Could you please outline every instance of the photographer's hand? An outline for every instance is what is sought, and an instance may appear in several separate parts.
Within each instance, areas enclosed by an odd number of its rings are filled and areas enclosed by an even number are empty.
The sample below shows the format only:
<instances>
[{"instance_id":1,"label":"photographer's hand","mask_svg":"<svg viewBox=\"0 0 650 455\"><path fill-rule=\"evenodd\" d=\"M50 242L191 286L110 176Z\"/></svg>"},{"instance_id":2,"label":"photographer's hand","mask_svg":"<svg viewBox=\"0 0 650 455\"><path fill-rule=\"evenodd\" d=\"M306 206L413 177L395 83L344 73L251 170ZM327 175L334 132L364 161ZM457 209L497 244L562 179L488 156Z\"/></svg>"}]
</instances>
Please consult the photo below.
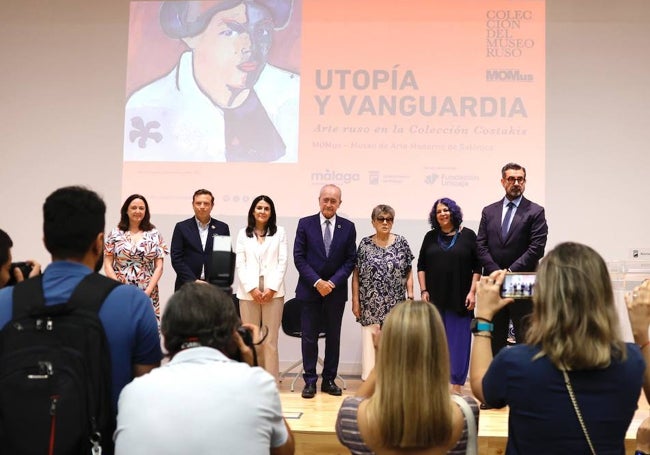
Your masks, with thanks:
<instances>
[{"instance_id":1,"label":"photographer's hand","mask_svg":"<svg viewBox=\"0 0 650 455\"><path fill-rule=\"evenodd\" d=\"M241 360L253 367L258 366L255 361L256 356L252 349L256 349L257 359L261 358L261 350L263 345L258 344L262 342L261 330L259 326L247 323L240 325L251 333L251 337L253 341L254 347L247 346L239 333L235 330L234 334L238 349L241 354Z\"/></svg>"},{"instance_id":2,"label":"photographer's hand","mask_svg":"<svg viewBox=\"0 0 650 455\"><path fill-rule=\"evenodd\" d=\"M249 366L257 366L255 363L255 356L252 349L257 349L257 346L253 348L250 347L245 344L240 334L235 330L234 335L237 346L241 354L242 361L246 362ZM253 343L259 342L260 338L260 329L256 324L245 323L241 325L251 332Z\"/></svg>"},{"instance_id":3,"label":"photographer's hand","mask_svg":"<svg viewBox=\"0 0 650 455\"><path fill-rule=\"evenodd\" d=\"M628 314L635 343L639 345L642 354L647 365L650 360L650 339L648 331L650 324L650 280L646 280L639 286L635 287L633 291L626 293L625 300L628 310ZM650 368L646 368L644 375L643 388L646 399L650 399Z\"/></svg>"},{"instance_id":4,"label":"photographer's hand","mask_svg":"<svg viewBox=\"0 0 650 455\"><path fill-rule=\"evenodd\" d=\"M16 282L22 282L27 278L31 278L37 276L41 274L41 265L37 261L33 260L28 260L24 261L29 265L31 269L28 277L25 277L20 267L14 267L11 272L15 278Z\"/></svg>"},{"instance_id":5,"label":"photographer's hand","mask_svg":"<svg viewBox=\"0 0 650 455\"><path fill-rule=\"evenodd\" d=\"M491 322L494 315L500 310L508 304L515 301L511 298L501 298L500 293L501 286L504 280L506 272L505 270L498 270L493 272L488 276L484 276L479 280L477 288L476 306L474 310L476 318L481 318Z\"/></svg>"},{"instance_id":6,"label":"photographer's hand","mask_svg":"<svg viewBox=\"0 0 650 455\"><path fill-rule=\"evenodd\" d=\"M26 261L27 263L31 265L32 269L29 274L29 278L31 278L37 276L41 274L41 267L40 263L32 259Z\"/></svg>"}]
</instances>

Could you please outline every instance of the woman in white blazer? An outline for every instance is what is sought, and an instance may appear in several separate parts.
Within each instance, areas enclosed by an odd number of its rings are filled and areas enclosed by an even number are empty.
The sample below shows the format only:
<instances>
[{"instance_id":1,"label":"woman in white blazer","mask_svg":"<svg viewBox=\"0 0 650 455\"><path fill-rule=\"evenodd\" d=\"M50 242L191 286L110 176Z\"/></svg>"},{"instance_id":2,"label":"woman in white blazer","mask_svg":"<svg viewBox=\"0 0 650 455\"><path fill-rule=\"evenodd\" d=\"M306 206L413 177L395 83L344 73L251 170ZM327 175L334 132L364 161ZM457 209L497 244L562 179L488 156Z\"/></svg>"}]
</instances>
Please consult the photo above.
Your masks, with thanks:
<instances>
[{"instance_id":1,"label":"woman in white blazer","mask_svg":"<svg viewBox=\"0 0 650 455\"><path fill-rule=\"evenodd\" d=\"M236 268L238 280L237 296L239 300L242 322L268 326L268 334L265 341L260 363L277 380L279 371L278 334L281 323L285 292L284 281L287 265L287 244L285 228L276 225L276 213L274 203L268 196L260 195L253 200L249 210L247 227L239 231L236 243Z\"/></svg>"}]
</instances>

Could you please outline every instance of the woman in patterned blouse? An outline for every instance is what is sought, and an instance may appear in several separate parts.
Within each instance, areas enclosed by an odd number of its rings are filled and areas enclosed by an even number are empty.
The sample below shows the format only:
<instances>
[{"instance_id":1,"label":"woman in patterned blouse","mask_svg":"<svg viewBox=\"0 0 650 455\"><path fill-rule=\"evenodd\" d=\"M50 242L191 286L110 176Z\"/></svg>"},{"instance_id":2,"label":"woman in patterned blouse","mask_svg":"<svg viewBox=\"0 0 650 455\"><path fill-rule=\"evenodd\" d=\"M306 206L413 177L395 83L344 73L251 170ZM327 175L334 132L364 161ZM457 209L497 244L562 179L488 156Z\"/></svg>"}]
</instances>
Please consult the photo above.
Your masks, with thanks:
<instances>
[{"instance_id":1,"label":"woman in patterned blouse","mask_svg":"<svg viewBox=\"0 0 650 455\"><path fill-rule=\"evenodd\" d=\"M375 328L382 325L384 320L392 308L400 301L413 298L413 284L412 263L414 256L406 239L391 232L394 223L395 211L391 206L381 204L375 207L371 214L371 220L376 233L361 240L357 253L357 262L352 281L352 311L362 326L362 379L365 381L374 365L374 351L371 334Z\"/></svg>"},{"instance_id":2,"label":"woman in patterned blouse","mask_svg":"<svg viewBox=\"0 0 650 455\"><path fill-rule=\"evenodd\" d=\"M150 220L150 213L148 204L143 195L134 194L128 197L121 208L121 217L118 226L112 230L105 240L104 270L106 275L123 283L135 285L144 291L151 299L154 310L160 324L160 317L158 283L162 275L164 256L168 254L169 250L162 237Z\"/></svg>"}]
</instances>

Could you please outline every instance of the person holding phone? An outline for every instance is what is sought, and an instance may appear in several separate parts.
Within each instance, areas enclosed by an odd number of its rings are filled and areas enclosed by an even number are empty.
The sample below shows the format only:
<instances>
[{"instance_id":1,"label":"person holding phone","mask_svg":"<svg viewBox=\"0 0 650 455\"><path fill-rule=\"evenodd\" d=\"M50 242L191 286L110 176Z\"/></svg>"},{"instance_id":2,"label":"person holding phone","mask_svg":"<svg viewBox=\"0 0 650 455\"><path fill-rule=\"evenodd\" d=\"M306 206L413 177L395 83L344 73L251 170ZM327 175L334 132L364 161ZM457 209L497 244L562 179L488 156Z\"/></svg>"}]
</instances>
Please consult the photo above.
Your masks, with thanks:
<instances>
[{"instance_id":1,"label":"person holding phone","mask_svg":"<svg viewBox=\"0 0 650 455\"><path fill-rule=\"evenodd\" d=\"M591 247L567 241L555 247L540 264L532 300L531 322L525 342L502 350L493 358L491 344L494 317L504 307L520 304L512 298L501 298L499 292L506 274L505 270L498 270L481 279L478 286L476 316L473 326L474 337L470 367L471 389L477 398L492 408L509 407L509 428L506 454L624 453L626 432L637 407L646 367L641 351L649 349L647 317L642 337L634 340L644 344L626 343L622 340L610 276L605 261Z\"/></svg>"},{"instance_id":2,"label":"person holding phone","mask_svg":"<svg viewBox=\"0 0 650 455\"><path fill-rule=\"evenodd\" d=\"M476 234L470 229L461 226L463 219L461 208L450 198L441 198L434 203L429 216L429 221L432 229L425 235L418 259L418 278L422 299L432 303L439 311L445 328L451 366L450 382L454 391L460 393L462 387L466 382L469 365L471 338L469 330L475 304L475 285L480 276L480 269L476 247Z\"/></svg>"}]
</instances>

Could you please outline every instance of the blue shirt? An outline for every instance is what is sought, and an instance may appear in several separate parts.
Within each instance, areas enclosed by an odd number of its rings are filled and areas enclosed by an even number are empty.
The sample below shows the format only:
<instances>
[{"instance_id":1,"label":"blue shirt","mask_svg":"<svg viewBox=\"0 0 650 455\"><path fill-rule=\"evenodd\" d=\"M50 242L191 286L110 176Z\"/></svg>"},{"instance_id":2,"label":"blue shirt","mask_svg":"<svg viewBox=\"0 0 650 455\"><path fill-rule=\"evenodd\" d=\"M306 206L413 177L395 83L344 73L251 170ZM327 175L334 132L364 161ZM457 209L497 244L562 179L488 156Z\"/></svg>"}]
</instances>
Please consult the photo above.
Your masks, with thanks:
<instances>
[{"instance_id":1,"label":"blue shirt","mask_svg":"<svg viewBox=\"0 0 650 455\"><path fill-rule=\"evenodd\" d=\"M537 346L522 344L501 350L493 360L483 380L484 401L489 405L498 408L509 406L507 454L585 454L590 452L566 387L561 371L556 368L546 356L533 360L540 350ZM608 368L568 372L582 416L597 454L623 454L626 432L636 409L642 386L645 363L638 346L627 343L627 359L623 362L613 359Z\"/></svg>"},{"instance_id":2,"label":"blue shirt","mask_svg":"<svg viewBox=\"0 0 650 455\"><path fill-rule=\"evenodd\" d=\"M133 364L151 365L158 364L162 357L157 323L150 299L144 292L134 286L123 285L115 288L107 297L99 313L99 317L104 328L109 346L112 364L112 394L114 409L117 409L117 402L121 389L133 379ZM80 263L64 261L55 261L47 267L43 275L43 288L46 305L60 304L68 300L74 289L85 276L92 272L89 268ZM0 289L0 330L12 319L13 287Z\"/></svg>"}]
</instances>

